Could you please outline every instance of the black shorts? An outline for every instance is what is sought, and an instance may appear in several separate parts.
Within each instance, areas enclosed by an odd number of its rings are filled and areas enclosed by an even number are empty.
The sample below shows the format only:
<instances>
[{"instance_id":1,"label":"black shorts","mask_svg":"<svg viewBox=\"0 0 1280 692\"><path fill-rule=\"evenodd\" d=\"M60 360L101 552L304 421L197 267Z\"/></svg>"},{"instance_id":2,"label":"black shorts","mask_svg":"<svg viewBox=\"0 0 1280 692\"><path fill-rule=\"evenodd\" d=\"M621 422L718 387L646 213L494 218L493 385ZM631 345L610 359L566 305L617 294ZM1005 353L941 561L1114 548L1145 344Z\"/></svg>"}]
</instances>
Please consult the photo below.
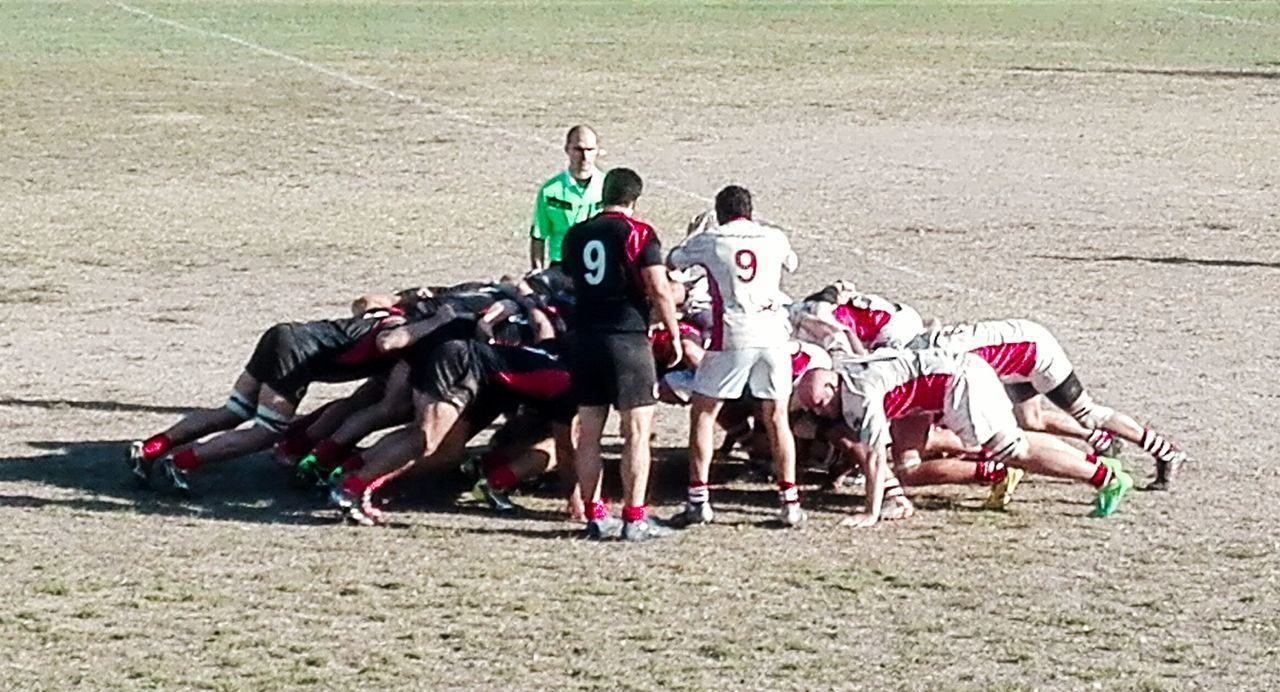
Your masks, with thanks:
<instances>
[{"instance_id":1,"label":"black shorts","mask_svg":"<svg viewBox=\"0 0 1280 692\"><path fill-rule=\"evenodd\" d=\"M516 402L502 402L491 389L484 386L492 366L488 361L484 345L473 340L457 339L438 344L428 352L416 351L410 361L410 384L415 391L435 401L450 403L458 407L474 431L485 428L509 407L514 409Z\"/></svg>"},{"instance_id":2,"label":"black shorts","mask_svg":"<svg viewBox=\"0 0 1280 692\"><path fill-rule=\"evenodd\" d=\"M394 359L380 358L343 362L344 356L363 339L372 338L377 320L345 319L295 323L281 323L270 328L261 336L245 368L248 374L297 406L313 382L348 382L384 374L394 365Z\"/></svg>"},{"instance_id":3,"label":"black shorts","mask_svg":"<svg viewBox=\"0 0 1280 692\"><path fill-rule=\"evenodd\" d=\"M657 384L655 362L647 335L643 333L595 333L579 332L569 336L570 365L574 398L580 406L613 406L621 411L655 404L657 399Z\"/></svg>"}]
</instances>

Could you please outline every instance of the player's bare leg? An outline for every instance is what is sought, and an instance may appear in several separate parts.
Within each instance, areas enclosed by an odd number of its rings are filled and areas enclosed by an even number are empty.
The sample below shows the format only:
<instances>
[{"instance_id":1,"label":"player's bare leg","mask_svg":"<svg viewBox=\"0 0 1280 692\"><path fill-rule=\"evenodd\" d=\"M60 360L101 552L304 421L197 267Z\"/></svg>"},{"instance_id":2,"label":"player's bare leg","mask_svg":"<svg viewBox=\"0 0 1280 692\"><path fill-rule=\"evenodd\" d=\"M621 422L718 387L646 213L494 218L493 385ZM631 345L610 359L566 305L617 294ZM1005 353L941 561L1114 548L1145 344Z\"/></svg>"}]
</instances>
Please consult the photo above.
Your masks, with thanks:
<instances>
[{"instance_id":1,"label":"player's bare leg","mask_svg":"<svg viewBox=\"0 0 1280 692\"><path fill-rule=\"evenodd\" d=\"M709 499L709 481L711 464L715 452L714 443L715 425L724 401L696 393L691 395L690 410L690 419L687 502L682 512L672 517L669 523L679 527L710 523L714 516Z\"/></svg>"},{"instance_id":2,"label":"player's bare leg","mask_svg":"<svg viewBox=\"0 0 1280 692\"><path fill-rule=\"evenodd\" d=\"M1065 412L1055 409L1046 408L1043 404L1043 397L1037 396L1030 399L1016 403L1014 407L1014 413L1020 427L1025 430L1049 433L1062 437L1080 441L1096 454L1115 457L1119 450L1120 444L1110 431L1102 429L1090 429L1085 427Z\"/></svg>"},{"instance_id":3,"label":"player's bare leg","mask_svg":"<svg viewBox=\"0 0 1280 692\"><path fill-rule=\"evenodd\" d=\"M765 400L761 402L761 414L764 426L769 439L779 493L782 523L787 526L797 526L805 521L805 516L800 507L798 490L796 486L796 465L795 442L791 429L786 401Z\"/></svg>"},{"instance_id":4,"label":"player's bare leg","mask_svg":"<svg viewBox=\"0 0 1280 692\"><path fill-rule=\"evenodd\" d=\"M378 430L411 422L414 416L413 394L408 379L409 366L402 362L394 367L387 380L381 396L371 404L351 412L332 433L316 442L313 451L299 462L299 473L310 480L326 480L339 464L349 457L351 451L360 440ZM352 470L349 466L344 472Z\"/></svg>"},{"instance_id":5,"label":"player's bare leg","mask_svg":"<svg viewBox=\"0 0 1280 692\"><path fill-rule=\"evenodd\" d=\"M1133 480L1120 466L1117 460L1079 451L1051 435L1037 432L1011 431L1007 433L998 433L983 448L989 450L991 460L1032 473L1085 482L1098 490L1094 512L1094 516L1108 516L1117 509L1121 499L1132 489Z\"/></svg>"},{"instance_id":6,"label":"player's bare leg","mask_svg":"<svg viewBox=\"0 0 1280 692\"><path fill-rule=\"evenodd\" d=\"M258 381L247 373L241 373L234 386L232 394L222 407L214 409L203 409L189 413L171 427L142 441L133 442L130 446L127 458L131 471L140 483L148 485L152 464L176 449L210 434L236 428L244 422L251 419L258 404L260 385Z\"/></svg>"},{"instance_id":7,"label":"player's bare leg","mask_svg":"<svg viewBox=\"0 0 1280 692\"><path fill-rule=\"evenodd\" d=\"M381 400L386 386L386 378L378 377L364 382L348 397L329 402L305 416L295 420L275 448L276 460L285 465L294 465L314 449L317 443L333 434L350 415Z\"/></svg>"},{"instance_id":8,"label":"player's bare leg","mask_svg":"<svg viewBox=\"0 0 1280 692\"><path fill-rule=\"evenodd\" d=\"M621 464L624 504L622 514L623 523L622 536L624 540L639 541L668 536L672 529L656 524L648 518L647 495L651 466L651 436L655 405L646 405L620 410L623 445Z\"/></svg>"},{"instance_id":9,"label":"player's bare leg","mask_svg":"<svg viewBox=\"0 0 1280 692\"><path fill-rule=\"evenodd\" d=\"M578 409L578 423L575 453L579 490L584 507L587 524L587 537L594 539L618 538L621 534L622 522L611 515L602 499L603 476L601 442L609 411L607 406L583 406Z\"/></svg>"},{"instance_id":10,"label":"player's bare leg","mask_svg":"<svg viewBox=\"0 0 1280 692\"><path fill-rule=\"evenodd\" d=\"M203 465L225 461L268 449L278 440L291 421L297 404L273 390L270 386L262 385L259 389L258 404L253 427L226 431L207 440L178 450L161 460L160 469L171 486L181 492L190 492L188 474Z\"/></svg>"},{"instance_id":11,"label":"player's bare leg","mask_svg":"<svg viewBox=\"0 0 1280 692\"><path fill-rule=\"evenodd\" d=\"M1151 490L1164 490L1168 488L1187 459L1186 455L1161 434L1140 424L1128 415L1097 403L1083 387L1076 375L1072 373L1061 385L1046 394L1048 399L1067 412L1083 426L1090 429L1102 429L1139 446L1151 455L1156 463L1156 479L1146 487Z\"/></svg>"},{"instance_id":12,"label":"player's bare leg","mask_svg":"<svg viewBox=\"0 0 1280 692\"><path fill-rule=\"evenodd\" d=\"M409 473L419 464L435 467L448 462L450 454L461 452L469 435L469 426L460 421L462 411L452 402L433 401L420 394L414 394L418 411L417 423L390 434L361 456L364 462L359 467L344 476L340 487L331 494L331 498L356 522L365 525L372 525L382 521L382 514L373 503L373 495L387 484Z\"/></svg>"}]
</instances>

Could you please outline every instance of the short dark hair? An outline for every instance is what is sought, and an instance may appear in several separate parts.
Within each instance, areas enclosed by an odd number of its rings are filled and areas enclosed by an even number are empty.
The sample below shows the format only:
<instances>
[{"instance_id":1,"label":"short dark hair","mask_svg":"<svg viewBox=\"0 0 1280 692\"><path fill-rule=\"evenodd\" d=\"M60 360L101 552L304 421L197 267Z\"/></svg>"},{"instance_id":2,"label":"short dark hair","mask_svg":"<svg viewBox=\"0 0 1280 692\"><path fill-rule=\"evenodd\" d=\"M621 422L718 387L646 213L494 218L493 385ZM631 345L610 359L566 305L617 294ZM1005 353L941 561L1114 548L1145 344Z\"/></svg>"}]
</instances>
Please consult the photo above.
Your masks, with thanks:
<instances>
[{"instance_id":1,"label":"short dark hair","mask_svg":"<svg viewBox=\"0 0 1280 692\"><path fill-rule=\"evenodd\" d=\"M730 185L721 190L715 198L715 208L718 223L723 224L735 218L745 218L750 219L752 215L752 203L750 191L740 186Z\"/></svg>"},{"instance_id":2,"label":"short dark hair","mask_svg":"<svg viewBox=\"0 0 1280 692\"><path fill-rule=\"evenodd\" d=\"M603 206L624 206L635 202L641 194L643 186L642 180L636 172L627 168L613 168L607 172L604 178L601 202Z\"/></svg>"}]
</instances>

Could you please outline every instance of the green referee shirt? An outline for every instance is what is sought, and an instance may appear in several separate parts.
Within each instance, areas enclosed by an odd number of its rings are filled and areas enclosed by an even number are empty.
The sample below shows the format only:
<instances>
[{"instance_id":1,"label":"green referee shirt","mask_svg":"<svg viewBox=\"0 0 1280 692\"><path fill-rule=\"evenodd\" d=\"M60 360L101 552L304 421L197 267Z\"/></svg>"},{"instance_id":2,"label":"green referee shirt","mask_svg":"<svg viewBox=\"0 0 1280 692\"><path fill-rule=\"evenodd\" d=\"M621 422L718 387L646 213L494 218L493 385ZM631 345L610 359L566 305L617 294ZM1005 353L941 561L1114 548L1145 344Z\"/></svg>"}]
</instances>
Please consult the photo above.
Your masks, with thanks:
<instances>
[{"instance_id":1,"label":"green referee shirt","mask_svg":"<svg viewBox=\"0 0 1280 692\"><path fill-rule=\"evenodd\" d=\"M570 227L600 212L604 171L597 171L585 187L580 185L567 170L546 181L538 191L531 230L531 238L545 241L549 262L561 261L561 248L564 237Z\"/></svg>"}]
</instances>

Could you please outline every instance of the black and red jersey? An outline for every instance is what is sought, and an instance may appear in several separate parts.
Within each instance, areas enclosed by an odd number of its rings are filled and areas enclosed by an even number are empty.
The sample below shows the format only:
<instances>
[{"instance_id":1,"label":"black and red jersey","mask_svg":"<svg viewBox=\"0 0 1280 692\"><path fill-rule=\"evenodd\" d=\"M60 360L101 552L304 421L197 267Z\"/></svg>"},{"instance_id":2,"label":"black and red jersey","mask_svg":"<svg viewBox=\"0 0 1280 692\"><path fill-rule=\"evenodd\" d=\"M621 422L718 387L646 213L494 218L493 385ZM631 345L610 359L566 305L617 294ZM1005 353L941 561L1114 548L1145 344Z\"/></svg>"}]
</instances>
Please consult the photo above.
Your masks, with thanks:
<instances>
[{"instance_id":1,"label":"black and red jersey","mask_svg":"<svg viewBox=\"0 0 1280 692\"><path fill-rule=\"evenodd\" d=\"M599 333L647 333L649 305L640 274L641 268L663 264L660 242L653 228L645 223L618 212L604 212L571 228L565 236L562 253L563 270L573 280L576 300L570 320L570 328L577 331Z\"/></svg>"}]
</instances>

